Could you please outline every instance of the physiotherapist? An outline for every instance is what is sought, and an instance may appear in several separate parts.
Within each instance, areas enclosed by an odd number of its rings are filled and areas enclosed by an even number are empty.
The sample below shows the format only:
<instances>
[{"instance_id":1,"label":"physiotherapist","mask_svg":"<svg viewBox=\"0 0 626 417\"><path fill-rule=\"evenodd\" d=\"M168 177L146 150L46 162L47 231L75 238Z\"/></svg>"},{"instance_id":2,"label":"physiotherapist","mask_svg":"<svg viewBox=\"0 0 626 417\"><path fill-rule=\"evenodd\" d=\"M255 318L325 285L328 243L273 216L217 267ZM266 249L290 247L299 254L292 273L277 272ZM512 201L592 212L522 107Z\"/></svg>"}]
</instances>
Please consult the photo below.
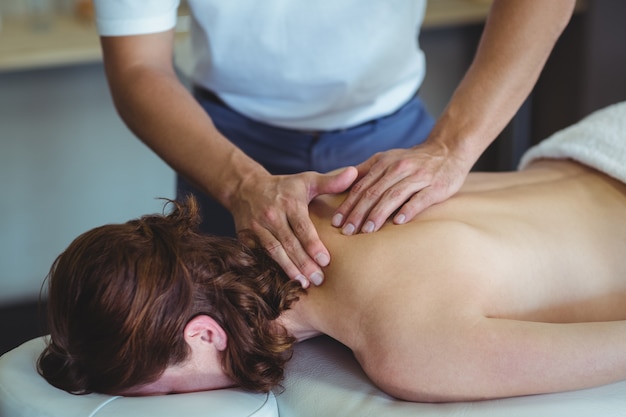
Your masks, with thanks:
<instances>
[{"instance_id":1,"label":"physiotherapist","mask_svg":"<svg viewBox=\"0 0 626 417\"><path fill-rule=\"evenodd\" d=\"M316 195L341 192L351 187L345 202L336 210L332 222L344 234L376 232L388 218L400 225L431 205L443 201L458 191L473 164L513 117L533 87L555 43L571 17L576 0L494 0L474 60L439 119L433 122L417 94L425 74L425 58L417 41L427 1L423 0L189 0L193 62L191 91L178 79L173 62L174 38L178 0L94 0L98 30L100 34L106 72L116 109L131 130L178 173L177 196L193 192L201 199L204 231L222 235L250 229L291 278L299 280L304 287L323 283L323 269L331 260L308 216L308 204ZM322 174L346 165L351 168L329 174Z\"/></svg>"}]
</instances>

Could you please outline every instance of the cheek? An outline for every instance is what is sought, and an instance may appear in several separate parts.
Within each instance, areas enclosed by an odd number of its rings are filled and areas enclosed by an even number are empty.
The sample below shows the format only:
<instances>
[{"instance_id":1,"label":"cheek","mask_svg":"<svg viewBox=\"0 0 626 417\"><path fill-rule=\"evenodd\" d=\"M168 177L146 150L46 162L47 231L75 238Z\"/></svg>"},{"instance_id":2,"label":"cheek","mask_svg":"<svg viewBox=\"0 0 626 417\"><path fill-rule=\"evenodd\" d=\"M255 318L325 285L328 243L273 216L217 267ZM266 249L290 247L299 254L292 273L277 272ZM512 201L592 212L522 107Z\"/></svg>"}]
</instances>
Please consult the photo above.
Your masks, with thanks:
<instances>
[{"instance_id":1,"label":"cheek","mask_svg":"<svg viewBox=\"0 0 626 417\"><path fill-rule=\"evenodd\" d=\"M236 383L223 373L215 374L216 373L208 374L199 373L192 376L191 375L178 379L173 385L171 391L179 393L192 392L206 391L236 387Z\"/></svg>"},{"instance_id":2,"label":"cheek","mask_svg":"<svg viewBox=\"0 0 626 417\"><path fill-rule=\"evenodd\" d=\"M168 369L157 381L120 394L126 396L153 396L188 393L214 390L235 387L234 381L222 373L205 373L178 369L174 371Z\"/></svg>"},{"instance_id":3,"label":"cheek","mask_svg":"<svg viewBox=\"0 0 626 417\"><path fill-rule=\"evenodd\" d=\"M220 389L231 388L237 386L237 384L230 378L226 375L222 373L222 374L212 379L212 381L213 387L208 389Z\"/></svg>"}]
</instances>

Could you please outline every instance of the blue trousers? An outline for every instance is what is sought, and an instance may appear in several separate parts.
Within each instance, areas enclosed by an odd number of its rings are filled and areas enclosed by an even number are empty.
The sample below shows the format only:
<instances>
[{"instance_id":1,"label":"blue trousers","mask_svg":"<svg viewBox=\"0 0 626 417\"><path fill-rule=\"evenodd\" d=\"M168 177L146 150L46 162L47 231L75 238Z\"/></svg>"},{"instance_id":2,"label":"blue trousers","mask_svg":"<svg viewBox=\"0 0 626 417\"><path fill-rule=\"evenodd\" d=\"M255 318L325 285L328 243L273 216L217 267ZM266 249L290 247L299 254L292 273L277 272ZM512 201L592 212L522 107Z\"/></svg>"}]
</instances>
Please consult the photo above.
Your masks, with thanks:
<instances>
[{"instance_id":1,"label":"blue trousers","mask_svg":"<svg viewBox=\"0 0 626 417\"><path fill-rule=\"evenodd\" d=\"M359 164L378 152L396 148L408 148L423 142L431 131L434 122L420 99L416 96L392 114L350 128L331 131L299 131L267 125L250 119L231 109L209 92L197 89L194 96L209 115L220 132L245 153L263 166L272 174L291 174L306 171L326 172L342 167ZM200 203L202 219L201 230L206 233L225 236L236 236L233 219L229 212L216 201L202 193L179 175L177 179L177 199L181 199L192 192Z\"/></svg>"}]
</instances>

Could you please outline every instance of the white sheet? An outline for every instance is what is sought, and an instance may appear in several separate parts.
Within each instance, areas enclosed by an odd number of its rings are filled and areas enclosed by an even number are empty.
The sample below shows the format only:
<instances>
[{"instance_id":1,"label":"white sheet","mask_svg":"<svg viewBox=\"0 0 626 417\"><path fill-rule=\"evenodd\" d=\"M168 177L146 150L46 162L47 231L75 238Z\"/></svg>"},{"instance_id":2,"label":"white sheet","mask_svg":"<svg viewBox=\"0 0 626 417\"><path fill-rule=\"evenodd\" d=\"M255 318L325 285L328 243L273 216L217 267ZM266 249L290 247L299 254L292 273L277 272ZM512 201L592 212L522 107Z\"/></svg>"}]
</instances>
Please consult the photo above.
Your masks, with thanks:
<instances>
[{"instance_id":1,"label":"white sheet","mask_svg":"<svg viewBox=\"0 0 626 417\"><path fill-rule=\"evenodd\" d=\"M362 371L349 349L329 338L324 336L301 343L297 347L293 358L288 364L284 392L276 394L281 417L318 417L322 416L343 417L407 417L411 416L428 417L607 417L626 416L626 381L591 389L562 393L476 402L433 404L415 403L396 400L376 388Z\"/></svg>"},{"instance_id":2,"label":"white sheet","mask_svg":"<svg viewBox=\"0 0 626 417\"><path fill-rule=\"evenodd\" d=\"M35 362L44 346L43 340L38 337L7 353L0 358L0 417L180 417L278 417L276 400L273 394L255 394L236 389L164 396L127 398L95 394L77 396L55 388L48 384L35 370Z\"/></svg>"}]
</instances>

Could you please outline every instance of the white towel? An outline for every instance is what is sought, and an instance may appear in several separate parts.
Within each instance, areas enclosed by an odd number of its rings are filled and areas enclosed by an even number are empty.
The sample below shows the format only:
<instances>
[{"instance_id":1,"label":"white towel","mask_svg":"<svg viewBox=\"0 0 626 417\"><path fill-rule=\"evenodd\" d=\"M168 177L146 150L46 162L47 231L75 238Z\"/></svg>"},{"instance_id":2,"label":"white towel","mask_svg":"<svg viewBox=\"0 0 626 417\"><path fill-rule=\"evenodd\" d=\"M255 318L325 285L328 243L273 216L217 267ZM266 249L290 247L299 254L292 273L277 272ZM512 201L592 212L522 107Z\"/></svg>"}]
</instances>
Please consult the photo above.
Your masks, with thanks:
<instances>
[{"instance_id":1,"label":"white towel","mask_svg":"<svg viewBox=\"0 0 626 417\"><path fill-rule=\"evenodd\" d=\"M565 159L572 159L598 170L625 183L626 183L626 102L621 102L597 111L591 114L577 123L554 134L528 150L523 156L519 165L519 169L523 169L534 160L542 158Z\"/></svg>"}]
</instances>

